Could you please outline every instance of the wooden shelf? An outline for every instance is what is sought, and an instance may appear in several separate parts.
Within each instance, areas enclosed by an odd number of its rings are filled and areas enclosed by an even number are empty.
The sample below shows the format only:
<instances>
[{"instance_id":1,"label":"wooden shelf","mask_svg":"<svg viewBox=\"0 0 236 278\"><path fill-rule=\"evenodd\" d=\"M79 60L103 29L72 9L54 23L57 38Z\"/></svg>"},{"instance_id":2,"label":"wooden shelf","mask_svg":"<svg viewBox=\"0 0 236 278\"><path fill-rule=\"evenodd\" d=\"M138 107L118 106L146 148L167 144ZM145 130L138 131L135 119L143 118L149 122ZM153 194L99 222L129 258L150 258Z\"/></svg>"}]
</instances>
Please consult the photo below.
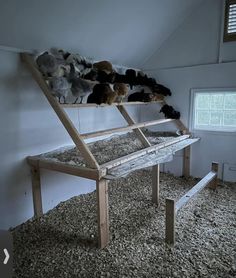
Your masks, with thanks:
<instances>
[{"instance_id":1,"label":"wooden shelf","mask_svg":"<svg viewBox=\"0 0 236 278\"><path fill-rule=\"evenodd\" d=\"M73 104L60 104L61 107L66 108L78 108L87 107L85 108L94 107L105 107L118 106L135 105L144 105L160 103L160 104L164 102L162 101L154 101L152 102L130 102L112 103L111 105L107 104L103 104L99 105L95 103L91 103Z\"/></svg>"},{"instance_id":2,"label":"wooden shelf","mask_svg":"<svg viewBox=\"0 0 236 278\"><path fill-rule=\"evenodd\" d=\"M176 120L172 119L160 119L158 120L148 121L146 122L134 124L122 127L108 129L94 132L81 134L82 138L86 139L91 138L99 137L100 136L107 135L112 133L116 133L128 131L133 130L139 128L151 126L174 121Z\"/></svg>"}]
</instances>

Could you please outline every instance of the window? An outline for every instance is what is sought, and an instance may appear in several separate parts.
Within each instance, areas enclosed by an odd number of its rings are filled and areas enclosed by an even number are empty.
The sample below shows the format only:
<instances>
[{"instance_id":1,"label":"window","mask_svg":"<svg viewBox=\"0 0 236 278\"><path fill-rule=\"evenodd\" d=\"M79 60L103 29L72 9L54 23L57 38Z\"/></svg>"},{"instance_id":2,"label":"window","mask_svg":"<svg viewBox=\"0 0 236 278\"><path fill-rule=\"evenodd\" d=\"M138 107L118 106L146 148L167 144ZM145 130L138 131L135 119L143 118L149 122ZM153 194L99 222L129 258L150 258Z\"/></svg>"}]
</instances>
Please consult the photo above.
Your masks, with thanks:
<instances>
[{"instance_id":1,"label":"window","mask_svg":"<svg viewBox=\"0 0 236 278\"><path fill-rule=\"evenodd\" d=\"M236 90L229 90L193 90L193 103L192 128L196 130L223 131L236 132Z\"/></svg>"},{"instance_id":2,"label":"window","mask_svg":"<svg viewBox=\"0 0 236 278\"><path fill-rule=\"evenodd\" d=\"M228 41L232 41L236 40L236 0L227 0L226 3L225 7L225 11L224 30L224 42Z\"/></svg>"}]
</instances>

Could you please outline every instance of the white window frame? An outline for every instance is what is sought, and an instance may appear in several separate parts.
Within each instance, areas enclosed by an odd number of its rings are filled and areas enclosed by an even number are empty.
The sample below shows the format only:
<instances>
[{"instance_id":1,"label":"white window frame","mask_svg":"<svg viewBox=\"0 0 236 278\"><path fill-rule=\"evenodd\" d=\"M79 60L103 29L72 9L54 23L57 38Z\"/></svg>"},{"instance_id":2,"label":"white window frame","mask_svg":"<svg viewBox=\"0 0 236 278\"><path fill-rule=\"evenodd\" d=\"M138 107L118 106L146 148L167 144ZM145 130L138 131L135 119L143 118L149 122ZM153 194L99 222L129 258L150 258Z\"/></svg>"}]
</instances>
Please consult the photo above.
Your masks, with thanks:
<instances>
[{"instance_id":1,"label":"white window frame","mask_svg":"<svg viewBox=\"0 0 236 278\"><path fill-rule=\"evenodd\" d=\"M189 123L190 131L194 133L195 132L211 133L215 133L222 134L222 133L232 135L236 135L236 127L232 127L232 129L226 129L208 128L202 128L194 127L195 117L195 98L197 93L207 93L205 94L214 93L221 93L225 91L228 92L232 92L236 93L236 88L227 88L223 87L225 88L208 88L204 89L200 88L194 88L190 90L190 97L191 99L190 104Z\"/></svg>"}]
</instances>

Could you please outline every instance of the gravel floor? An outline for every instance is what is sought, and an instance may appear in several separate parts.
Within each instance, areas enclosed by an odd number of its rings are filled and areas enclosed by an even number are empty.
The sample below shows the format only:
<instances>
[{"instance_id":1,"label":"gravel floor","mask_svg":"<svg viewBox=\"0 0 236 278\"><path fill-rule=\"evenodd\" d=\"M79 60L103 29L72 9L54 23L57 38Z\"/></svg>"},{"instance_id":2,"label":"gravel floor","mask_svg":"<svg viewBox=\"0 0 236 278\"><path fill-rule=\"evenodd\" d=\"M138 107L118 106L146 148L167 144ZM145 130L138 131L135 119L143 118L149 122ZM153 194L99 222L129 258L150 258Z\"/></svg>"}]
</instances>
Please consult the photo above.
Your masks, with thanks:
<instances>
[{"instance_id":1,"label":"gravel floor","mask_svg":"<svg viewBox=\"0 0 236 278\"><path fill-rule=\"evenodd\" d=\"M100 140L93 143L88 144L88 146L98 163L102 164L134 152L140 150L144 148L141 143L133 132L131 132L124 135L116 135L109 138L105 140ZM67 148L62 148L58 150L41 155L42 158L70 164L74 165L85 166L85 162L79 151L73 147ZM155 132L145 131L145 134L149 140L152 145L157 144L168 141L172 139L177 136L175 133L165 132Z\"/></svg>"},{"instance_id":2,"label":"gravel floor","mask_svg":"<svg viewBox=\"0 0 236 278\"><path fill-rule=\"evenodd\" d=\"M111 241L109 246L103 250L96 249L95 244L97 235L96 226L96 196L95 192L73 198L61 203L38 220L31 220L13 230L14 244L14 277L46 278L87 277L201 277L236 277L236 246L235 242L236 230L236 214L235 207L236 187L235 183L220 184L217 190L204 189L196 198L192 200L178 213L176 228L176 243L175 248L171 248L164 243L164 235L165 197L179 198L196 183L196 179L186 179L174 177L168 174L161 174L161 204L159 208L151 203L151 173L148 169L135 172L126 177L110 182L109 191L110 223Z\"/></svg>"}]
</instances>

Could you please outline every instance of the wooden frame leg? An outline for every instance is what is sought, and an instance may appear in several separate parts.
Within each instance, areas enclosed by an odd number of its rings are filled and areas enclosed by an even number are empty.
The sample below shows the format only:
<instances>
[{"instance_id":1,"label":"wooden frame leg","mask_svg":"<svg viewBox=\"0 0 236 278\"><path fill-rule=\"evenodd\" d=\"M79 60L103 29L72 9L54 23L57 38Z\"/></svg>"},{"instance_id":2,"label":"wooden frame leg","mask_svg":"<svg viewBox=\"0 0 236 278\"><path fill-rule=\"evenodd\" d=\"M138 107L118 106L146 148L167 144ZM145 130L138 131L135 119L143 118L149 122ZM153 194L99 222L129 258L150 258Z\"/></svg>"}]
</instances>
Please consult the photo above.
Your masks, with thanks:
<instances>
[{"instance_id":1,"label":"wooden frame leg","mask_svg":"<svg viewBox=\"0 0 236 278\"><path fill-rule=\"evenodd\" d=\"M165 239L166 243L174 245L175 241L175 220L176 216L175 211L175 200L170 199L166 199L166 237Z\"/></svg>"},{"instance_id":2,"label":"wooden frame leg","mask_svg":"<svg viewBox=\"0 0 236 278\"><path fill-rule=\"evenodd\" d=\"M99 248L103 248L107 246L109 242L109 221L108 200L108 181L104 179L102 179L96 181L97 200L98 212L98 244Z\"/></svg>"},{"instance_id":3,"label":"wooden frame leg","mask_svg":"<svg viewBox=\"0 0 236 278\"><path fill-rule=\"evenodd\" d=\"M31 166L32 185L32 187L33 202L34 210L34 215L35 217L39 217L43 215L42 199L41 192L40 172L40 168L39 167Z\"/></svg>"},{"instance_id":4,"label":"wooden frame leg","mask_svg":"<svg viewBox=\"0 0 236 278\"><path fill-rule=\"evenodd\" d=\"M191 150L190 146L186 146L188 147L184 148L183 164L183 176L185 177L189 177L190 175L190 158Z\"/></svg>"},{"instance_id":5,"label":"wooden frame leg","mask_svg":"<svg viewBox=\"0 0 236 278\"><path fill-rule=\"evenodd\" d=\"M218 180L218 176L219 164L215 162L212 162L212 165L211 170L214 172L216 172L216 174L215 178L211 181L209 186L211 189L215 189L217 188Z\"/></svg>"},{"instance_id":6,"label":"wooden frame leg","mask_svg":"<svg viewBox=\"0 0 236 278\"><path fill-rule=\"evenodd\" d=\"M159 185L160 169L159 164L152 167L152 202L158 205L159 205Z\"/></svg>"}]
</instances>

